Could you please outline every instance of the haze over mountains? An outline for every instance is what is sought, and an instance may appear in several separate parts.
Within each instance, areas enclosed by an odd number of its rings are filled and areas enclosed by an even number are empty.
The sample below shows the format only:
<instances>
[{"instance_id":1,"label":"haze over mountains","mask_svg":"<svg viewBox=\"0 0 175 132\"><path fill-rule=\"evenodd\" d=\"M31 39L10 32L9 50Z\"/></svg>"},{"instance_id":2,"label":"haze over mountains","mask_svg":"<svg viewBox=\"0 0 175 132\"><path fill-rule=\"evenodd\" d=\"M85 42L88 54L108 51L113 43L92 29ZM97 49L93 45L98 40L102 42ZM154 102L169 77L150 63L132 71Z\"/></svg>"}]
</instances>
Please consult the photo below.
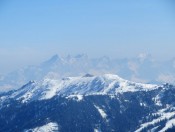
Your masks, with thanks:
<instances>
[{"instance_id":1,"label":"haze over mountains","mask_svg":"<svg viewBox=\"0 0 175 132\"><path fill-rule=\"evenodd\" d=\"M0 91L6 91L11 89L15 89L19 88L24 84L32 80L40 80L46 78L57 79L66 77L83 75L89 73L93 75L98 75L111 73L116 74L126 79L137 82L150 83L161 83L165 82L170 83L175 83L175 61L174 59L167 61L157 61L149 55L145 54L141 54L134 58L116 59L111 59L106 56L98 58L90 58L85 54L78 54L80 55L72 56L60 57L59 55L55 55L48 60L36 66L28 66L9 73L5 75L0 76Z\"/></svg>"},{"instance_id":2,"label":"haze over mountains","mask_svg":"<svg viewBox=\"0 0 175 132\"><path fill-rule=\"evenodd\" d=\"M39 131L48 132L48 131L53 132L90 131L94 132L119 131L123 132L132 131L140 132L145 131L153 131L170 132L175 130L175 105L174 100L175 86L167 83L163 84L159 84L165 82L174 83L174 60L166 61L162 62L156 61L149 55L141 54L137 57L128 59L111 59L108 57L104 57L92 59L85 54L81 54L73 57L71 56L62 57L55 55L48 60L36 66L28 66L10 73L0 78L1 89L0 96L0 131L10 131L39 132ZM158 83L156 84L147 84L149 83Z\"/></svg>"}]
</instances>

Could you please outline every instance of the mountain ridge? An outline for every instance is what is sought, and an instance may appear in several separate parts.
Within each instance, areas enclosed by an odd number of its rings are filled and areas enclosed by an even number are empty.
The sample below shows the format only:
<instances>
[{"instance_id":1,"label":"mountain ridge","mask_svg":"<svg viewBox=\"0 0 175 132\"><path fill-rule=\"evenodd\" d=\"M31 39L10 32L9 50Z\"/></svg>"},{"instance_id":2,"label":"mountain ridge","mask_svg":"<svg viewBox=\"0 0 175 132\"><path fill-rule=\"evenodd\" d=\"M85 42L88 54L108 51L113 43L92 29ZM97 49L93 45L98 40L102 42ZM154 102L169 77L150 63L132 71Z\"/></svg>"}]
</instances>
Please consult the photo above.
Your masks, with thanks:
<instances>
[{"instance_id":1,"label":"mountain ridge","mask_svg":"<svg viewBox=\"0 0 175 132\"><path fill-rule=\"evenodd\" d=\"M158 85L138 83L132 82L121 78L117 75L105 74L98 76L90 75L86 76L68 77L56 80L50 79L45 79L41 81L31 81L19 89L5 93L0 94L0 131L8 131L6 132L17 131L34 132L37 130L45 130L65 132L77 131L78 132L84 131L91 132L121 131L122 132L135 131L139 132L146 131L160 131L164 132L166 131L170 132L175 130L175 105L174 100L175 86L168 84Z\"/></svg>"},{"instance_id":2,"label":"mountain ridge","mask_svg":"<svg viewBox=\"0 0 175 132\"><path fill-rule=\"evenodd\" d=\"M117 75L111 74L106 74L99 76L88 75L88 77L87 74L85 76L71 77L64 78L56 80L47 78L42 81L37 82L35 81L31 81L18 90L14 91L10 98L14 98L18 100L22 100L24 102L30 100L34 100L31 98L36 98L40 100L45 99L49 99L55 96L69 96L73 95L78 97L82 96L91 95L116 95L117 93L128 92L142 91L153 90L159 87L157 86L159 85L147 84L137 83L126 80L121 78Z\"/></svg>"},{"instance_id":3,"label":"mountain ridge","mask_svg":"<svg viewBox=\"0 0 175 132\"><path fill-rule=\"evenodd\" d=\"M63 57L56 54L49 59L37 65L32 66L28 66L14 71L0 77L0 92L15 89L17 89L24 84L30 81L31 80L36 80L38 81L44 78L61 78L71 76L80 76L89 73L96 75L99 75L109 73L115 74L119 75L128 80L131 80L135 82L149 83L153 83L160 84L164 82L166 83L166 82L174 84L175 80L175 77L173 73L175 72L174 64L174 60L170 60L165 62L160 62L156 61L150 56L143 54L139 55L139 57L132 58L118 59L112 59L106 56L97 58L89 58L86 54L82 54L75 56L70 56L70 55Z\"/></svg>"}]
</instances>

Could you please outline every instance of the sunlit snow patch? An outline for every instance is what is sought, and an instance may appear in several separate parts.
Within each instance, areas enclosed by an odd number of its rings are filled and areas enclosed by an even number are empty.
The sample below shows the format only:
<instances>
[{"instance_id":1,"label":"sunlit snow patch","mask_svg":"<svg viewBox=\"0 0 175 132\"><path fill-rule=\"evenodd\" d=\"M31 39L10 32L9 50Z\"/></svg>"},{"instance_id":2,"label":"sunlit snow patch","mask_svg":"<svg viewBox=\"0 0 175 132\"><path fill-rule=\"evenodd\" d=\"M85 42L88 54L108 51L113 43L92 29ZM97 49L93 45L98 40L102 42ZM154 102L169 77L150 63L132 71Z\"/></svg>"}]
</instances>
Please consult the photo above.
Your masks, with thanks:
<instances>
[{"instance_id":1,"label":"sunlit snow patch","mask_svg":"<svg viewBox=\"0 0 175 132\"><path fill-rule=\"evenodd\" d=\"M147 122L140 125L140 128L138 129L135 132L142 132L145 128L147 128L153 125L153 126L162 121L164 121L164 120L169 120L166 124L166 126L161 130L161 132L164 132L164 130L167 130L169 128L173 127L173 125L175 125L175 119L171 119L171 118L174 118L175 117L175 111L172 111L172 112L166 112L166 110L168 110L169 109L169 107L166 108L164 109L159 110L157 113L153 113L153 115L159 115L158 118L152 120L153 121ZM169 120L170 118L171 120ZM172 109L173 109L173 108Z\"/></svg>"},{"instance_id":2,"label":"sunlit snow patch","mask_svg":"<svg viewBox=\"0 0 175 132\"><path fill-rule=\"evenodd\" d=\"M102 131L98 128L96 128L95 127L94 132L100 132Z\"/></svg>"},{"instance_id":3,"label":"sunlit snow patch","mask_svg":"<svg viewBox=\"0 0 175 132\"><path fill-rule=\"evenodd\" d=\"M165 126L161 131L160 129L160 132L164 132L168 130L170 128L174 127L175 125L175 119L172 119L168 121Z\"/></svg>"},{"instance_id":4,"label":"sunlit snow patch","mask_svg":"<svg viewBox=\"0 0 175 132\"><path fill-rule=\"evenodd\" d=\"M70 99L72 99L78 101L84 100L83 99L83 95L70 95L65 98Z\"/></svg>"},{"instance_id":5,"label":"sunlit snow patch","mask_svg":"<svg viewBox=\"0 0 175 132\"><path fill-rule=\"evenodd\" d=\"M102 118L106 119L107 115L104 111L104 110L99 107L100 106L94 105L95 107L98 111L102 117Z\"/></svg>"},{"instance_id":6,"label":"sunlit snow patch","mask_svg":"<svg viewBox=\"0 0 175 132\"><path fill-rule=\"evenodd\" d=\"M43 126L37 127L36 128L25 131L26 132L58 132L59 130L57 123L53 123L51 122Z\"/></svg>"}]
</instances>

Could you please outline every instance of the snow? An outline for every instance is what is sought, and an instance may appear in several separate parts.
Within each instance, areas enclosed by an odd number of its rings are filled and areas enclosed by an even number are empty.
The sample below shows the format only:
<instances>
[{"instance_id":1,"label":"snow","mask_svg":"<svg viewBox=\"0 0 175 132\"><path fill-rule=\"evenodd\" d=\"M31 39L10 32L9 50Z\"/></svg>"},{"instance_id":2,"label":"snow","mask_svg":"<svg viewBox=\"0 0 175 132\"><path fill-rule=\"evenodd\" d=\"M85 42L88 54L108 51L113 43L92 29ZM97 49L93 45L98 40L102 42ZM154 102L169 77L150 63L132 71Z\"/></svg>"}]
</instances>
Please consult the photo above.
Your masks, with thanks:
<instances>
[{"instance_id":1,"label":"snow","mask_svg":"<svg viewBox=\"0 0 175 132\"><path fill-rule=\"evenodd\" d=\"M167 108L159 110L156 114L155 112L155 115L159 115L160 116L156 119L153 119L152 121L141 124L139 129L138 129L134 132L141 132L143 129L148 127L152 125L156 125L156 123L158 123L164 120L167 120L173 118L175 115L175 111L171 112L165 112L168 108L169 110L168 106ZM166 130L168 127L171 127L172 121L173 121L175 121L175 120L170 120L171 121L167 123L165 127Z\"/></svg>"},{"instance_id":2,"label":"snow","mask_svg":"<svg viewBox=\"0 0 175 132\"><path fill-rule=\"evenodd\" d=\"M59 131L58 124L57 123L53 123L51 122L47 124L39 127L36 127L36 128L25 131L26 132L52 132Z\"/></svg>"},{"instance_id":3,"label":"snow","mask_svg":"<svg viewBox=\"0 0 175 132\"><path fill-rule=\"evenodd\" d=\"M95 127L94 132L101 132L101 130L97 128L96 129Z\"/></svg>"},{"instance_id":4,"label":"snow","mask_svg":"<svg viewBox=\"0 0 175 132\"><path fill-rule=\"evenodd\" d=\"M153 128L149 131L152 132L157 132L157 129L161 126L157 126Z\"/></svg>"},{"instance_id":5,"label":"snow","mask_svg":"<svg viewBox=\"0 0 175 132\"><path fill-rule=\"evenodd\" d=\"M98 111L102 117L102 118L106 119L107 117L107 115L104 111L104 110L99 107L100 106L94 105L95 107Z\"/></svg>"},{"instance_id":6,"label":"snow","mask_svg":"<svg viewBox=\"0 0 175 132\"><path fill-rule=\"evenodd\" d=\"M161 99L163 96L162 92L160 92L157 96L152 99L155 103L157 106L162 106Z\"/></svg>"},{"instance_id":7,"label":"snow","mask_svg":"<svg viewBox=\"0 0 175 132\"><path fill-rule=\"evenodd\" d=\"M140 106L146 107L147 105L147 104L142 102L141 104L140 102Z\"/></svg>"},{"instance_id":8,"label":"snow","mask_svg":"<svg viewBox=\"0 0 175 132\"><path fill-rule=\"evenodd\" d=\"M77 101L79 101L83 100L83 95L70 95L65 98L69 99L73 99Z\"/></svg>"},{"instance_id":9,"label":"snow","mask_svg":"<svg viewBox=\"0 0 175 132\"><path fill-rule=\"evenodd\" d=\"M0 104L4 101L10 98L16 99L17 100L21 100L22 103L25 103L29 101L38 100L47 100L52 98L55 96L59 96L64 97L67 99L69 99L77 101L82 101L85 96L96 95L108 95L110 96L112 100L113 98L117 98L117 95L123 93L127 92L148 91L154 90L160 88L158 85L136 83L123 79L116 75L108 74L104 74L106 75L96 76L88 75L84 76L74 77L69 77L61 79L53 79L47 78L38 82L30 82L20 89L13 92L9 95L4 95L0 97ZM175 116L175 108L167 105L167 106L161 109L157 112L151 114L156 116L153 120L146 122L140 125L136 131L137 132L139 132L146 128L147 128L153 125L155 128L153 128L152 127L152 131L156 131L157 127L156 128L156 124L162 121L168 120L165 126L162 130L162 132L175 125L175 119L173 119ZM51 131L53 129L58 129L58 125L55 123L48 123L46 125L32 129L32 131L37 132L41 132L45 130ZM151 99L155 102L155 105L162 107L161 99L164 95L163 94L164 91L163 86L162 88L158 94ZM105 112L104 108L97 105L93 105L97 110L103 119L107 119L107 115ZM147 106L146 102L139 102L140 106L147 107ZM94 127L94 131L99 131L99 129L95 128ZM129 102L129 100L125 99L124 100L125 102ZM117 100L120 102L120 99ZM170 110L170 112L166 111ZM122 111L122 106L121 109Z\"/></svg>"},{"instance_id":10,"label":"snow","mask_svg":"<svg viewBox=\"0 0 175 132\"><path fill-rule=\"evenodd\" d=\"M59 82L55 80L53 80L47 79L49 80L46 79L44 83L45 83L46 87L48 83L49 87L47 87L43 93L42 98L41 96L41 100L46 99L50 99L55 96L57 91L59 87L59 83L58 85Z\"/></svg>"},{"instance_id":11,"label":"snow","mask_svg":"<svg viewBox=\"0 0 175 132\"><path fill-rule=\"evenodd\" d=\"M50 79L48 78L38 82L31 82L23 88L20 89L13 93L10 97L10 98L14 98L18 100L21 100L23 103L26 102L34 100L45 100L53 98L55 96L75 97L75 96L80 100L81 100L83 96L94 95L116 95L119 93L129 92L144 91L153 90L158 88L158 86L157 85L145 84L131 82L127 80L125 80L116 75L108 74L103 74L105 75L97 76L86 76L72 77L68 77L65 79L57 79L59 80L54 79Z\"/></svg>"},{"instance_id":12,"label":"snow","mask_svg":"<svg viewBox=\"0 0 175 132\"><path fill-rule=\"evenodd\" d=\"M173 128L171 127L175 126L175 119L172 119L168 121L163 129L158 132L164 132L170 128Z\"/></svg>"}]
</instances>

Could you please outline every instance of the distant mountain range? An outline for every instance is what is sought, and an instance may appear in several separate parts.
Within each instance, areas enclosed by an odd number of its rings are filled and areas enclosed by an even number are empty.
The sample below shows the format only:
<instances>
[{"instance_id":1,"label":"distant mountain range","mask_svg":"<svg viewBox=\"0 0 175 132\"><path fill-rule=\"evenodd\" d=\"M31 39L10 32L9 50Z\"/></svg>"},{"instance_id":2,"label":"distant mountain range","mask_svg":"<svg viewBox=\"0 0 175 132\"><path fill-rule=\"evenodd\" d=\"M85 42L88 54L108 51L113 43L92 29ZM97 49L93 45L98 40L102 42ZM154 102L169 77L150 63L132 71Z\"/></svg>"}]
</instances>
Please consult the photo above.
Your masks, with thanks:
<instances>
[{"instance_id":1,"label":"distant mountain range","mask_svg":"<svg viewBox=\"0 0 175 132\"><path fill-rule=\"evenodd\" d=\"M55 55L48 60L36 66L28 66L9 73L10 74L0 76L0 91L5 91L19 88L24 84L30 81L31 80L40 80L45 78L49 78L56 79L71 76L76 76L83 75L87 73L94 74L92 75L109 74L107 73L117 74L122 77L129 80L137 82L150 83L159 83L166 82L174 84L175 80L175 60L173 59L168 61L160 62L156 61L149 55L145 54L141 54L137 57L128 59L111 59L108 57L104 57L92 59L88 57L88 56L84 54L82 54L75 56L71 56L61 57L57 55Z\"/></svg>"},{"instance_id":2,"label":"distant mountain range","mask_svg":"<svg viewBox=\"0 0 175 132\"><path fill-rule=\"evenodd\" d=\"M108 74L97 76L86 74L86 75L75 77L67 77L60 79L45 79L38 81L31 81L19 89L7 92L0 93L0 131L5 132L63 132L130 132L142 132L146 131L155 132L175 131L175 86L169 84L157 85L137 83L123 79L116 75Z\"/></svg>"}]
</instances>

